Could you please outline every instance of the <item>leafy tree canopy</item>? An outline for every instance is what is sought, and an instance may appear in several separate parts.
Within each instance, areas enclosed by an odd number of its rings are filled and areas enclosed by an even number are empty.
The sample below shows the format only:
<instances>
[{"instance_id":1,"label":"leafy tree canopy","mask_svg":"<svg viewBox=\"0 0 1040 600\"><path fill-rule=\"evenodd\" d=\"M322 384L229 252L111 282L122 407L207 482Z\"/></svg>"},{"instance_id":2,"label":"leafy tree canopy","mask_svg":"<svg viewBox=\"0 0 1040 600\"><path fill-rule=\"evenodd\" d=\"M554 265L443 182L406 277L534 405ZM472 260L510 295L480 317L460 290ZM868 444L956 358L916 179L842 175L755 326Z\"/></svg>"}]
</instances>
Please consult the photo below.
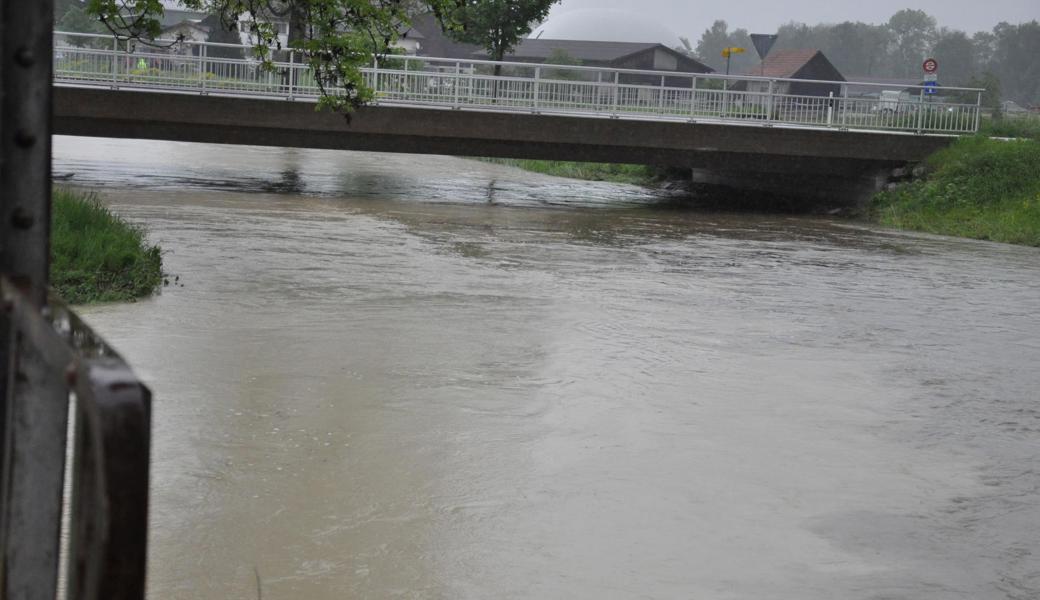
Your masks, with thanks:
<instances>
[{"instance_id":1,"label":"leafy tree canopy","mask_svg":"<svg viewBox=\"0 0 1040 600\"><path fill-rule=\"evenodd\" d=\"M421 10L432 11L452 35L468 36L495 50L498 57L528 31L532 20L543 18L554 0L193 0L179 0L179 5L217 15L225 28L232 29L243 17L253 38L255 56L268 68L273 68L273 51L281 50L274 19L287 20L289 24L288 43L311 68L322 93L322 105L348 111L372 99L372 91L364 84L361 68L371 62L373 55L385 55L409 21L409 16ZM87 0L88 10L117 35L144 40L160 37L163 6L161 0Z\"/></svg>"}]
</instances>

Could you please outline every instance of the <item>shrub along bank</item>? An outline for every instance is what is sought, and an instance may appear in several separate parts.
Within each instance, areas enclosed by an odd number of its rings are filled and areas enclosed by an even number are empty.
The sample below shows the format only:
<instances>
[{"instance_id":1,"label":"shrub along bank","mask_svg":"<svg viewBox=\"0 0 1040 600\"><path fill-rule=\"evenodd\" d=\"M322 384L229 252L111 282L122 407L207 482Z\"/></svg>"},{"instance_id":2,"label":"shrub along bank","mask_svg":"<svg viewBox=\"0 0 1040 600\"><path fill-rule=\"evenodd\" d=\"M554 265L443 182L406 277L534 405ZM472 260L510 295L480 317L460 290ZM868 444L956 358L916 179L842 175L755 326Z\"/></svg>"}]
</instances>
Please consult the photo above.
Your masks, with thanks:
<instances>
[{"instance_id":1,"label":"shrub along bank","mask_svg":"<svg viewBox=\"0 0 1040 600\"><path fill-rule=\"evenodd\" d=\"M131 301L151 294L163 283L161 253L160 247L148 245L142 230L110 212L95 194L61 189L56 189L53 196L51 246L51 283L60 296L72 304L112 301Z\"/></svg>"},{"instance_id":2,"label":"shrub along bank","mask_svg":"<svg viewBox=\"0 0 1040 600\"><path fill-rule=\"evenodd\" d=\"M927 172L924 178L881 193L874 198L871 208L872 217L884 225L927 232L1034 246L1040 246L1040 141L1025 139L1006 141L979 136L963 139L931 156L926 162Z\"/></svg>"}]
</instances>

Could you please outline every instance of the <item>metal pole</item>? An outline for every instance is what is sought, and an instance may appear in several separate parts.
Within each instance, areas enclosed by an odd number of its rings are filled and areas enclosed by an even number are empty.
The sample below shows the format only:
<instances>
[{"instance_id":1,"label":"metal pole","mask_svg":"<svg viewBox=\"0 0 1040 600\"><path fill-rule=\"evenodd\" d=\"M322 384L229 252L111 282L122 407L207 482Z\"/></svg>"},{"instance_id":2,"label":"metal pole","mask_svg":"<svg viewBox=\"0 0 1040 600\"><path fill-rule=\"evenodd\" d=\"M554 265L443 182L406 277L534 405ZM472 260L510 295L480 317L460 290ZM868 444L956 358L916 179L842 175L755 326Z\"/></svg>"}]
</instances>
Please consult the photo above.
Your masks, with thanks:
<instances>
[{"instance_id":1,"label":"metal pole","mask_svg":"<svg viewBox=\"0 0 1040 600\"><path fill-rule=\"evenodd\" d=\"M534 91L534 112L537 114L539 111L540 78L541 71L540 66L536 66L535 68Z\"/></svg>"},{"instance_id":2,"label":"metal pole","mask_svg":"<svg viewBox=\"0 0 1040 600\"><path fill-rule=\"evenodd\" d=\"M3 430L0 487L0 599L52 599L56 597L59 554L68 394L61 379L40 381L46 370L40 354L15 342L13 307L0 306L0 426ZM53 2L49 0L3 0L0 4L0 210L0 274L10 279L36 307L45 306L48 280L51 209L51 148L50 129L53 69Z\"/></svg>"},{"instance_id":3,"label":"metal pole","mask_svg":"<svg viewBox=\"0 0 1040 600\"><path fill-rule=\"evenodd\" d=\"M117 85L118 57L118 37L113 36L112 54L111 65L112 87L116 89Z\"/></svg>"},{"instance_id":4,"label":"metal pole","mask_svg":"<svg viewBox=\"0 0 1040 600\"><path fill-rule=\"evenodd\" d=\"M5 0L0 6L3 11L2 84L2 161L0 167L0 271L29 293L34 302L41 307L45 302L48 282L51 184L50 171L50 129L52 62L52 2L36 0Z\"/></svg>"},{"instance_id":5,"label":"metal pole","mask_svg":"<svg viewBox=\"0 0 1040 600\"><path fill-rule=\"evenodd\" d=\"M615 71L614 73L613 92L613 116L617 117L619 102L619 72Z\"/></svg>"},{"instance_id":6,"label":"metal pole","mask_svg":"<svg viewBox=\"0 0 1040 600\"><path fill-rule=\"evenodd\" d=\"M291 49L289 59L288 96L288 100L294 100L294 88L295 66L295 51Z\"/></svg>"},{"instance_id":7,"label":"metal pole","mask_svg":"<svg viewBox=\"0 0 1040 600\"><path fill-rule=\"evenodd\" d=\"M691 96L691 103L690 112L691 120L695 119L697 107L696 97L697 91L698 77L694 76L692 79Z\"/></svg>"},{"instance_id":8,"label":"metal pole","mask_svg":"<svg viewBox=\"0 0 1040 600\"><path fill-rule=\"evenodd\" d=\"M922 133L923 125L924 99L924 94L925 90L922 88L919 94L919 104L917 108L917 122L918 120L917 129L917 133Z\"/></svg>"},{"instance_id":9,"label":"metal pole","mask_svg":"<svg viewBox=\"0 0 1040 600\"><path fill-rule=\"evenodd\" d=\"M847 128L847 119L848 97L848 84L843 87L842 100L841 121L841 125L842 129Z\"/></svg>"},{"instance_id":10,"label":"metal pole","mask_svg":"<svg viewBox=\"0 0 1040 600\"><path fill-rule=\"evenodd\" d=\"M199 71L200 87L203 94L205 94L206 86L206 47L204 44L199 50Z\"/></svg>"},{"instance_id":11,"label":"metal pole","mask_svg":"<svg viewBox=\"0 0 1040 600\"><path fill-rule=\"evenodd\" d=\"M659 101L658 106L659 114L664 114L664 106L665 84L665 77L663 74L660 79Z\"/></svg>"},{"instance_id":12,"label":"metal pole","mask_svg":"<svg viewBox=\"0 0 1040 600\"><path fill-rule=\"evenodd\" d=\"M832 127L833 123L833 110L834 94L831 90L828 97L827 112L827 125Z\"/></svg>"},{"instance_id":13,"label":"metal pole","mask_svg":"<svg viewBox=\"0 0 1040 600\"><path fill-rule=\"evenodd\" d=\"M766 118L767 122L773 120L774 92L774 87L775 81L771 79L768 83L768 88L766 104L766 109L767 113Z\"/></svg>"},{"instance_id":14,"label":"metal pole","mask_svg":"<svg viewBox=\"0 0 1040 600\"><path fill-rule=\"evenodd\" d=\"M981 108L982 102L983 92L978 92L976 108L975 111L974 132L976 133L980 130L981 112Z\"/></svg>"}]
</instances>

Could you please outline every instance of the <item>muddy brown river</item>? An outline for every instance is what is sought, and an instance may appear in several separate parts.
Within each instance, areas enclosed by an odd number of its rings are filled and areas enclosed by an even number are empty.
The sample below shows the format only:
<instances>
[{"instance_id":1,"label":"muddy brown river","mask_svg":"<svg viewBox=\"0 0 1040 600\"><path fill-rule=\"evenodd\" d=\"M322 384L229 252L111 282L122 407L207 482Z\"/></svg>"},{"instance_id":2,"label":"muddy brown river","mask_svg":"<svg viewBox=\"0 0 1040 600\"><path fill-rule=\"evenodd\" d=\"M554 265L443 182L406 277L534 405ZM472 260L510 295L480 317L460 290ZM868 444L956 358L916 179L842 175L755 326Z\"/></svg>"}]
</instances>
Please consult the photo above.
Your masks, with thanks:
<instances>
[{"instance_id":1,"label":"muddy brown river","mask_svg":"<svg viewBox=\"0 0 1040 600\"><path fill-rule=\"evenodd\" d=\"M144 227L162 248L171 284L150 301L86 308L86 318L118 347L155 391L149 592L152 599L539 599L1024 600L1040 598L1040 250L888 231L828 219L700 213L679 207L673 198L624 185L570 181L464 159L57 137L53 168L70 184L100 189L113 210Z\"/></svg>"}]
</instances>

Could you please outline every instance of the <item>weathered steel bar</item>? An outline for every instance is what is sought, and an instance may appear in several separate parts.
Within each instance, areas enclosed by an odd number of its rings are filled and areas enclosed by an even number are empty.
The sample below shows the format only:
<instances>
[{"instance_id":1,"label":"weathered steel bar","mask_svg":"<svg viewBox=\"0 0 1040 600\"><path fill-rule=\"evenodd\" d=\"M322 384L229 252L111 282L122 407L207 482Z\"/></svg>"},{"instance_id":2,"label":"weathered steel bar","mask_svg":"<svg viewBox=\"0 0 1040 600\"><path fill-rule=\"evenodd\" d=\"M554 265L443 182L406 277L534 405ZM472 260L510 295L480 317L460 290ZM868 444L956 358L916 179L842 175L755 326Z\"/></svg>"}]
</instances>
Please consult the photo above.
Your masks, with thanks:
<instances>
[{"instance_id":1,"label":"weathered steel bar","mask_svg":"<svg viewBox=\"0 0 1040 600\"><path fill-rule=\"evenodd\" d=\"M13 346L4 433L5 460L4 464L2 570L0 581L0 598L12 600L54 600L58 571L69 392L66 377L74 358L71 350L22 291L5 279L0 284L0 297L9 310Z\"/></svg>"},{"instance_id":2,"label":"weathered steel bar","mask_svg":"<svg viewBox=\"0 0 1040 600\"><path fill-rule=\"evenodd\" d=\"M73 488L68 577L69 598L77 600L140 600L144 597L147 535L150 407L151 392L138 381L127 365L117 357L111 356L81 361L77 374L77 410L73 472Z\"/></svg>"},{"instance_id":3,"label":"weathered steel bar","mask_svg":"<svg viewBox=\"0 0 1040 600\"><path fill-rule=\"evenodd\" d=\"M2 7L3 34L1 64L3 97L0 118L3 123L2 148L3 161L0 165L0 234L0 273L5 273L19 286L27 289L33 302L40 307L45 302L49 261L50 195L50 123L51 107L53 6L51 1L29 0L4 0Z\"/></svg>"},{"instance_id":4,"label":"weathered steel bar","mask_svg":"<svg viewBox=\"0 0 1040 600\"><path fill-rule=\"evenodd\" d=\"M50 195L50 117L51 113L53 4L51 0L3 0L0 4L0 94L0 274L6 278L3 289L4 316L0 325L0 357L3 400L2 441L3 476L0 480L0 599L53 599L56 594L68 399L63 373L70 355L55 335L48 337L38 309L45 305L49 264Z\"/></svg>"}]
</instances>

